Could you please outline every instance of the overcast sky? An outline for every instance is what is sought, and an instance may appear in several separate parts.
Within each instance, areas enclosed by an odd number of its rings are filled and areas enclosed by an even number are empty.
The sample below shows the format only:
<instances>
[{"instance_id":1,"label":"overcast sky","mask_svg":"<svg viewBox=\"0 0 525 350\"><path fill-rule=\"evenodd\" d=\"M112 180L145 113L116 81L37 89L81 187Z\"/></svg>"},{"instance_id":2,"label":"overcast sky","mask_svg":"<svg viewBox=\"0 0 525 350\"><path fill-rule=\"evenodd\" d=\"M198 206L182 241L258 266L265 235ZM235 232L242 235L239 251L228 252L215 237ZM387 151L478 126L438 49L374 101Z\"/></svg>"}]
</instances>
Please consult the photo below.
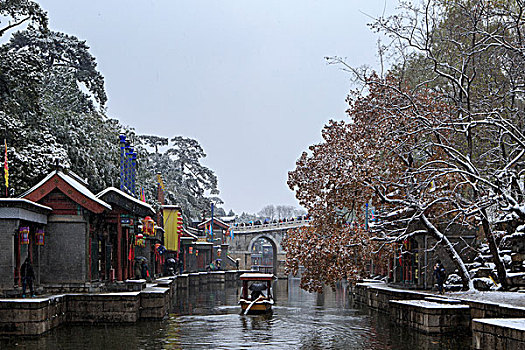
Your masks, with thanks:
<instances>
[{"instance_id":1,"label":"overcast sky","mask_svg":"<svg viewBox=\"0 0 525 350\"><path fill-rule=\"evenodd\" d=\"M328 120L344 118L345 98L351 86L350 77L335 66L325 64L324 56L343 56L352 65L377 67L377 36L366 27L371 17L395 11L395 0L288 1L254 0L219 1L133 0L37 0L48 13L51 29L71 34L87 41L105 79L108 96L108 115L136 129L139 134L150 134L168 137L180 135L197 139L208 154L203 163L216 172L225 210L232 209L239 214L243 211L256 213L266 204L299 205L286 183L288 171L293 170L297 159L310 145L321 141L321 129Z\"/></svg>"}]
</instances>

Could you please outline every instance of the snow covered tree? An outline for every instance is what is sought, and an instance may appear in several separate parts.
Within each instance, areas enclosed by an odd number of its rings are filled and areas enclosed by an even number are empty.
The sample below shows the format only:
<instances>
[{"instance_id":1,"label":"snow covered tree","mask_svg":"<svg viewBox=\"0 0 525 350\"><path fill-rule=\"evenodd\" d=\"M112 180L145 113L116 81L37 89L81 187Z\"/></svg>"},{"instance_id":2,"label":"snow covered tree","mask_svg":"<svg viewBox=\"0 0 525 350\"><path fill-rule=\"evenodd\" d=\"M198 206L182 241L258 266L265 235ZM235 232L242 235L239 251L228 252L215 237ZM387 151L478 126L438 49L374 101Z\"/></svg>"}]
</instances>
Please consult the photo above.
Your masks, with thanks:
<instances>
[{"instance_id":1,"label":"snow covered tree","mask_svg":"<svg viewBox=\"0 0 525 350\"><path fill-rule=\"evenodd\" d=\"M276 214L276 209L274 205L265 205L258 214L261 217L267 218L271 220L272 220L275 218Z\"/></svg>"},{"instance_id":2,"label":"snow covered tree","mask_svg":"<svg viewBox=\"0 0 525 350\"><path fill-rule=\"evenodd\" d=\"M10 30L18 28L24 24L29 23L29 26L37 28L41 31L45 31L47 29L48 19L46 14L36 2L29 0L4 0L0 2L0 15L3 17L2 20L7 22L7 25L3 25L0 29L0 37Z\"/></svg>"},{"instance_id":3,"label":"snow covered tree","mask_svg":"<svg viewBox=\"0 0 525 350\"><path fill-rule=\"evenodd\" d=\"M18 194L33 184L47 173L56 159L63 165L70 168L84 178L89 178L91 186L96 192L118 180L118 133L120 126L117 121L108 119L103 115L103 107L106 101L102 75L97 71L95 58L89 53L89 48L85 43L72 36L47 30L43 31L30 27L25 30L13 34L10 40L0 48L0 61L3 77L0 81L0 89L3 93L0 102L2 114L2 126L6 126L6 135L13 187Z\"/></svg>"},{"instance_id":4,"label":"snow covered tree","mask_svg":"<svg viewBox=\"0 0 525 350\"><path fill-rule=\"evenodd\" d=\"M150 179L154 179L155 174L160 173L164 183L166 199L168 203L180 205L186 218L187 222L200 219L203 211L209 212L212 201L216 206L223 203L217 196L219 192L217 188L217 179L213 171L201 164L200 160L206 156L198 141L193 139L177 136L173 138L168 142L168 138L141 134L138 138L142 144L141 157L145 162L139 162L140 170L145 174L149 174ZM154 184L150 182L149 191L153 192ZM155 148L153 152L148 151L145 147ZM217 216L224 212L218 208ZM167 147L167 149L159 151L159 147Z\"/></svg>"},{"instance_id":5,"label":"snow covered tree","mask_svg":"<svg viewBox=\"0 0 525 350\"><path fill-rule=\"evenodd\" d=\"M522 32L524 4L520 1L494 0L465 0L443 1L428 0L420 5L402 4L402 14L388 18L379 19L374 26L390 35L404 51L418 57L417 62L411 59L403 64L409 67L426 67L426 73L419 77L412 75L412 86L431 86L455 107L456 113L448 125L455 130L454 139L448 139L445 149L455 168L454 172L461 173L471 185L468 199L472 215L477 214L497 270L498 278L503 287L507 286L506 270L498 249L494 229L494 218L499 217L514 218L514 228L522 223L523 191L521 175L523 168L523 85L525 76L522 68L524 63Z\"/></svg>"},{"instance_id":6,"label":"snow covered tree","mask_svg":"<svg viewBox=\"0 0 525 350\"><path fill-rule=\"evenodd\" d=\"M442 151L434 146L436 139L432 126L449 117L450 111L435 95L426 90L414 95L409 90L400 90L394 78L380 79L374 75L366 80L368 91L366 95L357 93L349 98L350 107L348 111L350 122L330 122L323 131L324 142L310 147L311 155L305 152L298 161L296 169L289 174L289 185L313 219L314 236L327 239L326 233L336 241L345 237L359 238L358 243L354 241L349 245L360 244L364 245L355 259L345 259L347 267L337 274L327 275L322 271L332 271L327 268L318 270L319 274L313 274L310 270L305 276L311 281L303 281L304 286L318 285L319 281L332 283L343 277L363 276L364 271L362 261L376 260L380 252L376 249L363 249L368 246L388 248L385 244L399 242L418 234L428 234L440 241L460 272L465 288L473 287L463 262L440 228L452 218L453 202L446 200L454 194L445 184L457 183L459 178L445 173L440 177L425 168L442 155ZM344 209L352 211L371 201L379 208L377 215L381 220L366 233L354 217L349 221L339 219L337 213ZM304 243L304 249L314 256L320 253L319 248L330 249L332 240L327 246ZM288 261L292 271L297 264L305 265L303 261ZM287 251L296 237L292 233L287 241Z\"/></svg>"},{"instance_id":7,"label":"snow covered tree","mask_svg":"<svg viewBox=\"0 0 525 350\"><path fill-rule=\"evenodd\" d=\"M303 154L290 176L289 186L297 190L297 196L314 217L314 227L322 227L322 222L332 225L334 210L352 212L355 201L373 200L378 208L379 223L372 229L370 239L386 242L416 234L430 234L444 245L460 273L465 289L473 286L463 263L443 234L451 227L479 227L484 234L502 287L507 287L506 271L498 246L495 221L505 220L512 228L523 224L525 219L524 164L525 146L523 114L524 56L522 12L525 8L523 2L479 0L427 0L421 3L401 2L401 13L387 18L379 18L372 26L392 37L392 50L399 58L385 80L372 76L360 76L367 90L350 98L350 123L331 123L323 132L325 143L311 147L312 154ZM343 61L337 58L330 61L345 65ZM360 73L347 65L351 72ZM376 132L366 132L366 128Z\"/></svg>"}]
</instances>

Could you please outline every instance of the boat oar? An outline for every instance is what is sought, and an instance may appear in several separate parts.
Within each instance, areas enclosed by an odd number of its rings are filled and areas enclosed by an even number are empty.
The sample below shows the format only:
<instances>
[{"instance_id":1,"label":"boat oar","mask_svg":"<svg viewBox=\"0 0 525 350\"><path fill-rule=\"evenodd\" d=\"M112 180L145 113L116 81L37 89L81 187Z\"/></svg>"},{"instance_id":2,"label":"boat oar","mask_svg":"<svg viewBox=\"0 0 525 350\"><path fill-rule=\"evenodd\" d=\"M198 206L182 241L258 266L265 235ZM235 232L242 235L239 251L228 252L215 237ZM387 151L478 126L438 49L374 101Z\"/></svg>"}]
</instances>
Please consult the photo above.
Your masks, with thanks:
<instances>
[{"instance_id":1,"label":"boat oar","mask_svg":"<svg viewBox=\"0 0 525 350\"><path fill-rule=\"evenodd\" d=\"M245 316L247 313L254 304L262 298L264 297L262 295L260 296L256 299L250 303L250 304L246 309L244 313Z\"/></svg>"}]
</instances>

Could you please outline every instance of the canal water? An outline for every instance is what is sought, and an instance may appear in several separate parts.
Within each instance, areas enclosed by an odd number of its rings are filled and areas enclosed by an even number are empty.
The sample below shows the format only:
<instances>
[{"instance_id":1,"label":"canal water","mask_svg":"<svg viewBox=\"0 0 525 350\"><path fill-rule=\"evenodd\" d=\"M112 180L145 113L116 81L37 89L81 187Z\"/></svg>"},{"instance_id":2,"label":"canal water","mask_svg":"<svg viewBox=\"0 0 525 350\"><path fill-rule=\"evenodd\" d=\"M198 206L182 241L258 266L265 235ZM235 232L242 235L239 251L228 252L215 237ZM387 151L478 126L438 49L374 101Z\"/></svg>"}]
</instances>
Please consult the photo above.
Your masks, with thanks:
<instances>
[{"instance_id":1,"label":"canal water","mask_svg":"<svg viewBox=\"0 0 525 350\"><path fill-rule=\"evenodd\" d=\"M241 316L237 301L240 289L238 284L210 284L180 294L168 319L156 322L141 322L131 325L86 325L64 326L54 330L39 338L0 338L0 349L155 349L383 349L470 349L470 337L463 335L450 335L439 337L427 336L390 323L388 316L365 310L353 308L346 285L342 284L334 291L328 288L323 294L312 294L299 289L299 279L277 280L273 287L277 301L272 314L264 316Z\"/></svg>"}]
</instances>

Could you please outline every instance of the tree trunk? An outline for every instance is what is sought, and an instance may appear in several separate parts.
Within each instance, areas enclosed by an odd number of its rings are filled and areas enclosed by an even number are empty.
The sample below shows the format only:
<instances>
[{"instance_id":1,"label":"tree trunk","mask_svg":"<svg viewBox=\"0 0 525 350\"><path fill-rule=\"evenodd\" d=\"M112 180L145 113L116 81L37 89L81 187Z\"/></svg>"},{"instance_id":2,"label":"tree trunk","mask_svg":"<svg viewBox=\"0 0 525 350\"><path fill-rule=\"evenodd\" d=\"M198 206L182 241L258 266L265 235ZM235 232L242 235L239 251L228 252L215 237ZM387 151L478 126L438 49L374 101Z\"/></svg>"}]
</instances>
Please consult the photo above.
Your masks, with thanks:
<instances>
[{"instance_id":1,"label":"tree trunk","mask_svg":"<svg viewBox=\"0 0 525 350\"><path fill-rule=\"evenodd\" d=\"M487 215L486 210L482 209L482 225L487 242L498 274L498 280L501 284L503 289L507 290L509 286L507 282L507 273L503 262L499 254L499 250L496 244L495 238L489 224Z\"/></svg>"},{"instance_id":2,"label":"tree trunk","mask_svg":"<svg viewBox=\"0 0 525 350\"><path fill-rule=\"evenodd\" d=\"M437 241L441 241L445 250L455 265L459 272L460 277L461 277L464 290L474 290L473 282L470 277L469 273L463 261L452 245L448 238L437 229L423 213L420 219L423 224L431 236L435 238Z\"/></svg>"}]
</instances>

